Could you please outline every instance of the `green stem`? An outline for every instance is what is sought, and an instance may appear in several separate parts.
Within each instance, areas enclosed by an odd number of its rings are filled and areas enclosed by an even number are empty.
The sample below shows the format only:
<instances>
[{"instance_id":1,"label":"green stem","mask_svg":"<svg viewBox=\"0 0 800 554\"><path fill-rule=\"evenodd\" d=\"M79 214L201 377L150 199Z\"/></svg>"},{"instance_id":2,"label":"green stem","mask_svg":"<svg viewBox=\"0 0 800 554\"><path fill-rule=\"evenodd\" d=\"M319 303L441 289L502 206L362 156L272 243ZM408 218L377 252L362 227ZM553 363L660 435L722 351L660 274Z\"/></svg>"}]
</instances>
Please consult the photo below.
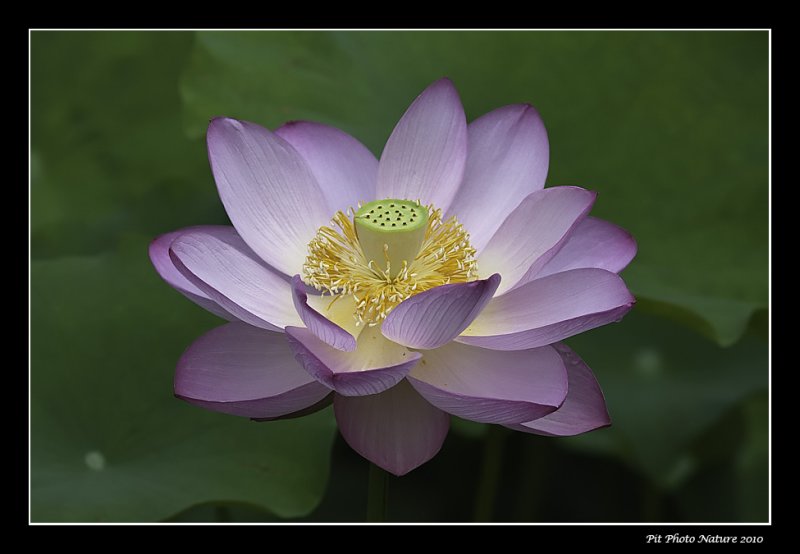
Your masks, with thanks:
<instances>
[{"instance_id":1,"label":"green stem","mask_svg":"<svg viewBox=\"0 0 800 554\"><path fill-rule=\"evenodd\" d=\"M648 523L657 523L661 521L661 493L658 487L648 479L643 486L642 511L642 521Z\"/></svg>"},{"instance_id":2,"label":"green stem","mask_svg":"<svg viewBox=\"0 0 800 554\"><path fill-rule=\"evenodd\" d=\"M481 475L475 502L474 513L474 521L479 522L491 521L494 513L494 508L503 460L504 443L508 433L507 429L499 425L490 425L484 440L484 449Z\"/></svg>"},{"instance_id":3,"label":"green stem","mask_svg":"<svg viewBox=\"0 0 800 554\"><path fill-rule=\"evenodd\" d=\"M386 522L388 501L387 497L388 485L388 475L385 471L374 464L370 463L369 471L368 484L367 513L367 522Z\"/></svg>"},{"instance_id":4,"label":"green stem","mask_svg":"<svg viewBox=\"0 0 800 554\"><path fill-rule=\"evenodd\" d=\"M518 468L518 472L515 483L519 490L525 494L518 494L515 509L516 521L525 522L533 522L540 521L544 506L542 505L547 476L551 474L549 468L552 463L554 443L553 438L526 434L521 441L520 462Z\"/></svg>"}]
</instances>

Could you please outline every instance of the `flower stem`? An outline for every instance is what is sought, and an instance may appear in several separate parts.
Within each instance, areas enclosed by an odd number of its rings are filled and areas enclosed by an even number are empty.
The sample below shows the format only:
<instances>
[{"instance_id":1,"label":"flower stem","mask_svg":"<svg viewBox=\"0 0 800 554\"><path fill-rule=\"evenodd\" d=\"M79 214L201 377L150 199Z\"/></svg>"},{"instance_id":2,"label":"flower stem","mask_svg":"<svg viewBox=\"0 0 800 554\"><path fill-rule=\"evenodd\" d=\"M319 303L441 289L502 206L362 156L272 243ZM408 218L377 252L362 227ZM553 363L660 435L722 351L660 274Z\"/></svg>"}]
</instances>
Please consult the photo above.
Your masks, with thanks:
<instances>
[{"instance_id":1,"label":"flower stem","mask_svg":"<svg viewBox=\"0 0 800 554\"><path fill-rule=\"evenodd\" d=\"M509 431L500 425L490 425L484 440L484 449L481 475L476 496L474 510L474 521L479 522L491 521L494 513L494 508L503 460L504 443Z\"/></svg>"},{"instance_id":2,"label":"flower stem","mask_svg":"<svg viewBox=\"0 0 800 554\"><path fill-rule=\"evenodd\" d=\"M368 487L367 510L367 522L386 522L388 501L387 497L388 485L388 474L382 469L371 462L369 468Z\"/></svg>"},{"instance_id":3,"label":"flower stem","mask_svg":"<svg viewBox=\"0 0 800 554\"><path fill-rule=\"evenodd\" d=\"M652 523L657 523L661 521L661 495L657 486L648 480L644 483L642 497L642 506L641 513L643 522Z\"/></svg>"}]
</instances>

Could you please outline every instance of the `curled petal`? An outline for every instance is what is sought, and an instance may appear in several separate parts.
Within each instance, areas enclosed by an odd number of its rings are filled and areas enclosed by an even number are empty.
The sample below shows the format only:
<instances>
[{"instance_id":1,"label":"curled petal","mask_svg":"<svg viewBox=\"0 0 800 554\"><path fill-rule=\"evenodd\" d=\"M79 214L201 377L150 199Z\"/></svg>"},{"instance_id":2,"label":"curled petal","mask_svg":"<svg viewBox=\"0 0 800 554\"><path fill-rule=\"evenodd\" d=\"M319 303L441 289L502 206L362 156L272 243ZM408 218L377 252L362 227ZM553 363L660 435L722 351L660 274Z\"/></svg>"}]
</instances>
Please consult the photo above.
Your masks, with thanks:
<instances>
[{"instance_id":1,"label":"curled petal","mask_svg":"<svg viewBox=\"0 0 800 554\"><path fill-rule=\"evenodd\" d=\"M310 306L304 284L299 275L295 275L292 280L292 298L298 314L308 330L323 342L339 350L352 351L356 349L356 340L354 336Z\"/></svg>"},{"instance_id":2,"label":"curled petal","mask_svg":"<svg viewBox=\"0 0 800 554\"><path fill-rule=\"evenodd\" d=\"M148 251L151 262L162 279L186 297L212 313L230 321L237 319L218 304L181 273L170 258L169 249L174 239L183 233L204 228L198 226L162 234L150 243Z\"/></svg>"},{"instance_id":3,"label":"curled petal","mask_svg":"<svg viewBox=\"0 0 800 554\"><path fill-rule=\"evenodd\" d=\"M508 426L513 429L536 434L551 436L571 436L594 430L611 424L604 397L599 385L591 370L580 357L565 345L561 344L554 345L564 360L569 380L569 390L566 398L559 409L541 418L526 423Z\"/></svg>"},{"instance_id":4,"label":"curled petal","mask_svg":"<svg viewBox=\"0 0 800 554\"><path fill-rule=\"evenodd\" d=\"M500 295L533 279L529 276L535 273L556 254L559 248L568 238L571 231L590 210L596 197L596 193L577 187L564 186L545 189L530 194L505 220L478 257L478 265L483 273L500 273L504 279L496 294Z\"/></svg>"},{"instance_id":5,"label":"curled petal","mask_svg":"<svg viewBox=\"0 0 800 554\"><path fill-rule=\"evenodd\" d=\"M208 296L240 320L255 326L271 330L281 330L287 325L300 325L301 321L293 305L291 287L283 277L264 264L260 258L246 245L233 228L208 226L201 229L185 232L173 241L170 251L172 260L181 273Z\"/></svg>"},{"instance_id":6,"label":"curled petal","mask_svg":"<svg viewBox=\"0 0 800 554\"><path fill-rule=\"evenodd\" d=\"M499 350L520 350L547 345L587 330L619 320L636 302L620 277L613 273L599 269L589 268L570 270L532 281L492 300L474 322L457 340L464 343Z\"/></svg>"},{"instance_id":7,"label":"curled petal","mask_svg":"<svg viewBox=\"0 0 800 554\"><path fill-rule=\"evenodd\" d=\"M533 278L540 278L572 269L585 268L598 268L617 273L623 270L635 256L637 249L637 243L630 233L615 224L590 216L581 221L555 256L547 262L541 270Z\"/></svg>"},{"instance_id":8,"label":"curled petal","mask_svg":"<svg viewBox=\"0 0 800 554\"><path fill-rule=\"evenodd\" d=\"M179 359L174 382L176 396L196 405L215 411L252 418L276 418L309 408L324 399L330 391L311 377L297 364L282 334L259 329L239 322L234 322L214 329L197 339Z\"/></svg>"},{"instance_id":9,"label":"curled petal","mask_svg":"<svg viewBox=\"0 0 800 554\"><path fill-rule=\"evenodd\" d=\"M305 368L307 372L321 383L342 395L349 396L372 395L383 391L394 386L407 375L412 366L421 358L421 354L409 351L403 347L387 340L382 336L376 327L366 328L359 336L357 348L352 352L344 352L331 347L318 339L309 329L290 327L286 327L286 336L298 362Z\"/></svg>"},{"instance_id":10,"label":"curled petal","mask_svg":"<svg viewBox=\"0 0 800 554\"><path fill-rule=\"evenodd\" d=\"M313 414L326 408L333 403L334 392L329 390L328 394L319 401L312 405L302 409L285 414L273 417L258 417L250 418L254 421L263 422L290 419L294 419Z\"/></svg>"},{"instance_id":11,"label":"curled petal","mask_svg":"<svg viewBox=\"0 0 800 554\"><path fill-rule=\"evenodd\" d=\"M493 296L500 282L500 276L496 274L487 279L463 283L444 285L420 293L405 300L391 311L382 325L382 334L393 341L412 348L433 349L448 343L464 331L473 321Z\"/></svg>"},{"instance_id":12,"label":"curled petal","mask_svg":"<svg viewBox=\"0 0 800 554\"><path fill-rule=\"evenodd\" d=\"M567 393L567 376L563 361L556 350L549 346L529 350L505 352L490 350L454 343L425 353L423 360L413 368L409 376L409 381L420 394L433 405L447 412L462 418L480 422L505 424L520 423L541 417L554 411L561 405Z\"/></svg>"}]
</instances>

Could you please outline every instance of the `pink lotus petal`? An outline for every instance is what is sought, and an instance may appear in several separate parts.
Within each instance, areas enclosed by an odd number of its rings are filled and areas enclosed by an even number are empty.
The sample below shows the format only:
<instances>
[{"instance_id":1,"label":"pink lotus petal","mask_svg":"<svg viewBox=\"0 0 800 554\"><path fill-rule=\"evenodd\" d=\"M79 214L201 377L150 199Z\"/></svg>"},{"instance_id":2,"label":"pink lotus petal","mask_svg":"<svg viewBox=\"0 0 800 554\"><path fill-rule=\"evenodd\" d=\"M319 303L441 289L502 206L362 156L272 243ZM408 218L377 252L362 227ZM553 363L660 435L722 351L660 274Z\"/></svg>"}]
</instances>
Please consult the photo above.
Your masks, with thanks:
<instances>
[{"instance_id":1,"label":"pink lotus petal","mask_svg":"<svg viewBox=\"0 0 800 554\"><path fill-rule=\"evenodd\" d=\"M636 254L637 246L635 239L625 230L615 224L593 217L588 217L581 221L558 252L539 272L534 275L536 279L572 269L594 267L617 273L621 271L629 264Z\"/></svg>"},{"instance_id":2,"label":"pink lotus petal","mask_svg":"<svg viewBox=\"0 0 800 554\"><path fill-rule=\"evenodd\" d=\"M355 397L334 396L334 410L341 434L347 443L359 454L378 466L397 476L402 476L434 457L440 449L449 429L449 416L427 402L405 381L379 394Z\"/></svg>"},{"instance_id":3,"label":"pink lotus petal","mask_svg":"<svg viewBox=\"0 0 800 554\"><path fill-rule=\"evenodd\" d=\"M167 233L159 236L150 243L148 251L151 262L162 279L186 297L212 313L230 321L237 319L228 312L196 286L178 270L169 255L169 249L174 239L182 233L203 229L205 227L197 226Z\"/></svg>"},{"instance_id":4,"label":"pink lotus petal","mask_svg":"<svg viewBox=\"0 0 800 554\"><path fill-rule=\"evenodd\" d=\"M174 263L181 273L208 296L240 320L255 326L271 330L280 330L289 325L303 324L293 305L291 287L289 283L263 263L259 257L246 245L233 228L208 226L201 229L183 233L172 242L171 255Z\"/></svg>"},{"instance_id":5,"label":"pink lotus petal","mask_svg":"<svg viewBox=\"0 0 800 554\"><path fill-rule=\"evenodd\" d=\"M259 417L251 418L253 421L264 422L300 418L320 411L332 405L335 394L334 392L329 390L327 395L314 404L305 408L285 414L273 417Z\"/></svg>"},{"instance_id":6,"label":"pink lotus petal","mask_svg":"<svg viewBox=\"0 0 800 554\"><path fill-rule=\"evenodd\" d=\"M619 320L633 305L635 300L620 277L613 273L599 269L590 268L572 270L548 276L528 283L492 300L458 340L460 342L497 350L520 350L547 345L584 331Z\"/></svg>"},{"instance_id":7,"label":"pink lotus petal","mask_svg":"<svg viewBox=\"0 0 800 554\"><path fill-rule=\"evenodd\" d=\"M379 164L376 193L378 198L389 198L419 200L425 205L432 203L445 212L457 192L463 176L467 150L467 132L465 115L457 92L450 79L440 79L424 90L410 106L394 129L385 146Z\"/></svg>"},{"instance_id":8,"label":"pink lotus petal","mask_svg":"<svg viewBox=\"0 0 800 554\"><path fill-rule=\"evenodd\" d=\"M597 194L578 187L565 186L550 188L531 193L506 219L478 257L478 266L484 274L500 273L503 281L496 294L500 295L532 279L527 275L537 272L557 251L570 232L592 207Z\"/></svg>"},{"instance_id":9,"label":"pink lotus petal","mask_svg":"<svg viewBox=\"0 0 800 554\"><path fill-rule=\"evenodd\" d=\"M337 349L345 351L352 351L356 349L356 340L354 336L338 325L324 316L308 305L308 299L304 284L299 275L295 275L292 280L292 297L295 308L301 319L310 332L323 342Z\"/></svg>"},{"instance_id":10,"label":"pink lotus petal","mask_svg":"<svg viewBox=\"0 0 800 554\"><path fill-rule=\"evenodd\" d=\"M448 211L450 215L455 215L470 233L472 246L480 252L506 218L526 196L544 187L549 161L549 145L545 127L537 111L530 105L517 104L503 107L488 113L471 122L468 127L468 152L463 182Z\"/></svg>"},{"instance_id":11,"label":"pink lotus petal","mask_svg":"<svg viewBox=\"0 0 800 554\"><path fill-rule=\"evenodd\" d=\"M567 393L567 375L563 361L556 350L549 346L529 350L505 352L452 343L441 348L425 352L423 360L413 368L409 376L409 381L420 394L433 405L451 414L474 421L505 424L520 423L544 416L559 408Z\"/></svg>"},{"instance_id":12,"label":"pink lotus petal","mask_svg":"<svg viewBox=\"0 0 800 554\"><path fill-rule=\"evenodd\" d=\"M236 321L214 329L195 340L179 360L175 376L175 394L182 399L210 410L252 418L273 418L293 413L314 405L329 395L329 390L312 378L297 364L282 334L263 330Z\"/></svg>"},{"instance_id":13,"label":"pink lotus petal","mask_svg":"<svg viewBox=\"0 0 800 554\"><path fill-rule=\"evenodd\" d=\"M599 385L591 370L580 357L565 345L558 344L554 347L559 351L564 360L569 378L569 389L566 399L559 409L537 420L522 424L508 426L513 429L525 432L549 436L570 436L580 434L610 425L611 421L607 411L604 397Z\"/></svg>"},{"instance_id":14,"label":"pink lotus petal","mask_svg":"<svg viewBox=\"0 0 800 554\"><path fill-rule=\"evenodd\" d=\"M482 311L494 294L500 282L500 276L496 274L484 280L438 286L406 299L392 310L383 322L382 334L391 340L408 347L424 349L434 349L448 343L464 331Z\"/></svg>"},{"instance_id":15,"label":"pink lotus petal","mask_svg":"<svg viewBox=\"0 0 800 554\"><path fill-rule=\"evenodd\" d=\"M246 243L268 264L287 275L294 275L301 270L306 254L306 247L320 226L327 224L331 217L319 185L301 155L285 140L257 124L228 118L216 118L211 121L207 134L209 158L221 199L234 226Z\"/></svg>"},{"instance_id":16,"label":"pink lotus petal","mask_svg":"<svg viewBox=\"0 0 800 554\"><path fill-rule=\"evenodd\" d=\"M364 330L359 337L358 348L351 352L345 352L332 348L318 339L307 328L287 327L286 336L298 362L305 368L308 373L326 386L345 396L355 396L376 394L394 386L407 375L409 371L422 356L416 352L411 352L401 346L386 340L375 327Z\"/></svg>"},{"instance_id":17,"label":"pink lotus petal","mask_svg":"<svg viewBox=\"0 0 800 554\"><path fill-rule=\"evenodd\" d=\"M359 201L366 202L375 199L378 162L374 155L356 139L339 129L318 123L302 121L288 122L275 132L294 147L306 161L321 189L326 201L330 215L339 210L345 211L350 207L356 207Z\"/></svg>"}]
</instances>

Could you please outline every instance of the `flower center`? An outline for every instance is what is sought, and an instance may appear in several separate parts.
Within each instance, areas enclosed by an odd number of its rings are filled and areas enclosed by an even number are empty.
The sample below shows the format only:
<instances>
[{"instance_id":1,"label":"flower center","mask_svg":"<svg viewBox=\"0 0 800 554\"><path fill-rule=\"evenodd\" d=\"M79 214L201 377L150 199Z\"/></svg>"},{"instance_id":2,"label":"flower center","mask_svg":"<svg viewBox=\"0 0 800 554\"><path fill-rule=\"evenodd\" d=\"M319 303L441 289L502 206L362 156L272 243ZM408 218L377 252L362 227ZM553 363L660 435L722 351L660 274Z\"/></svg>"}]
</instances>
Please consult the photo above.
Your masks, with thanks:
<instances>
[{"instance_id":1,"label":"flower center","mask_svg":"<svg viewBox=\"0 0 800 554\"><path fill-rule=\"evenodd\" d=\"M371 202L361 207L355 214L353 220L360 245L367 259L386 263L386 274L395 278L403 268L403 261L412 262L419 252L425 237L425 233L429 219L429 210L414 202L403 200L384 200Z\"/></svg>"},{"instance_id":2,"label":"flower center","mask_svg":"<svg viewBox=\"0 0 800 554\"><path fill-rule=\"evenodd\" d=\"M358 211L349 210L353 218L340 211L335 214L330 225L321 227L308 246L309 253L303 268L303 280L321 292L335 297L333 302L344 296L353 296L356 306L354 316L358 325L365 324L372 326L381 322L396 305L413 295L440 285L471 281L477 278L477 263L474 257L476 250L470 246L468 234L454 216L442 222L442 211L431 205L423 206L417 201L386 199L359 205Z\"/></svg>"}]
</instances>

